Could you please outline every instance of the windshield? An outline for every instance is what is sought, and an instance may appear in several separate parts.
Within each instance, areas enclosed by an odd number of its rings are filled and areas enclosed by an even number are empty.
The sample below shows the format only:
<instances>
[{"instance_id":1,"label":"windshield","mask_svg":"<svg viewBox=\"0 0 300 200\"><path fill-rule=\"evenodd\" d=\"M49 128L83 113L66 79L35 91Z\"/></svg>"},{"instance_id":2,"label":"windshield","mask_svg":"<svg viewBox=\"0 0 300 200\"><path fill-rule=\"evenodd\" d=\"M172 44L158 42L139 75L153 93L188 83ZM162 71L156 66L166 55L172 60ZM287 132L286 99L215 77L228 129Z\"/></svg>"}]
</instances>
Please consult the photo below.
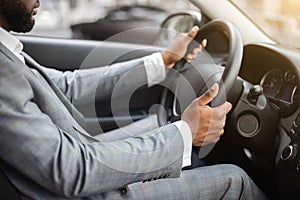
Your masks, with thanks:
<instances>
[{"instance_id":1,"label":"windshield","mask_svg":"<svg viewBox=\"0 0 300 200\"><path fill-rule=\"evenodd\" d=\"M300 0L254 0L250 1L240 0L232 0L232 2L242 10L251 20L267 34L273 39L279 43L287 45L291 47L300 48Z\"/></svg>"}]
</instances>

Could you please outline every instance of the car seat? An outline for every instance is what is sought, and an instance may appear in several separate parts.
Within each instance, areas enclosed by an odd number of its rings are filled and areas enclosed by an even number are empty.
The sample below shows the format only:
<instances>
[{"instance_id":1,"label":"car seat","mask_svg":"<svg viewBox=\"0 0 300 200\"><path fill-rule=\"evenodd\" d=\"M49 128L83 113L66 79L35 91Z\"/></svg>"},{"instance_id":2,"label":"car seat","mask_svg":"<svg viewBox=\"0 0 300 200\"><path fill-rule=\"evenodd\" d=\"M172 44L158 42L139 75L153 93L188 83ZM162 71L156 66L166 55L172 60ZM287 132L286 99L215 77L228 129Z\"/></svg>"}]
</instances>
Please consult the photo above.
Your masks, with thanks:
<instances>
[{"instance_id":1,"label":"car seat","mask_svg":"<svg viewBox=\"0 0 300 200\"><path fill-rule=\"evenodd\" d=\"M21 200L20 194L19 193L15 187L12 184L6 176L2 171L1 169L0 171L0 189L1 187L0 194L0 199L15 200Z\"/></svg>"}]
</instances>

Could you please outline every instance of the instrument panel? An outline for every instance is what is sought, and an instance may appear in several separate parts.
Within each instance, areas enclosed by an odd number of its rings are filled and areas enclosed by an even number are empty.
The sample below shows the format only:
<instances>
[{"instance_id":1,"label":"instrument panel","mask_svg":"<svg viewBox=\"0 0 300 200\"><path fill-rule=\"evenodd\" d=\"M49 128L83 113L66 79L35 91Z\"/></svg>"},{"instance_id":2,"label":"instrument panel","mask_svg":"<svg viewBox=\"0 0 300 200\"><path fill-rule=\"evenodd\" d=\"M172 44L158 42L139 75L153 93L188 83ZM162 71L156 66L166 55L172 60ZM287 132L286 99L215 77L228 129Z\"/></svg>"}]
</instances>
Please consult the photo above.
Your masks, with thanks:
<instances>
[{"instance_id":1,"label":"instrument panel","mask_svg":"<svg viewBox=\"0 0 300 200\"><path fill-rule=\"evenodd\" d=\"M264 93L267 97L273 100L290 104L292 104L294 101L297 88L296 77L297 77L295 73L291 70L290 69L283 71L277 68L273 68L269 70L263 75L263 76L260 81L260 85L262 86Z\"/></svg>"}]
</instances>

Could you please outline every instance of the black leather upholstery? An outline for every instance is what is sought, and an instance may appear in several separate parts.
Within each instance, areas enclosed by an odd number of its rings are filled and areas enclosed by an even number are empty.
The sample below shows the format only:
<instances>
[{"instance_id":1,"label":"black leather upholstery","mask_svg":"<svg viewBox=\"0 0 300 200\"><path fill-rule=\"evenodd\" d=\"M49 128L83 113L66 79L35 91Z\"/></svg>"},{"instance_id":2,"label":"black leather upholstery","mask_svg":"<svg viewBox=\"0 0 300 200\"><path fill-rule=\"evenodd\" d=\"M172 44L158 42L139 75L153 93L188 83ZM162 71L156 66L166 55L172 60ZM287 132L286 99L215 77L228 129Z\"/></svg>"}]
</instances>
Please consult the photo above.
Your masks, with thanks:
<instances>
[{"instance_id":1,"label":"black leather upholstery","mask_svg":"<svg viewBox=\"0 0 300 200\"><path fill-rule=\"evenodd\" d=\"M21 200L19 193L15 187L14 187L3 173L0 169L0 199L15 200Z\"/></svg>"}]
</instances>

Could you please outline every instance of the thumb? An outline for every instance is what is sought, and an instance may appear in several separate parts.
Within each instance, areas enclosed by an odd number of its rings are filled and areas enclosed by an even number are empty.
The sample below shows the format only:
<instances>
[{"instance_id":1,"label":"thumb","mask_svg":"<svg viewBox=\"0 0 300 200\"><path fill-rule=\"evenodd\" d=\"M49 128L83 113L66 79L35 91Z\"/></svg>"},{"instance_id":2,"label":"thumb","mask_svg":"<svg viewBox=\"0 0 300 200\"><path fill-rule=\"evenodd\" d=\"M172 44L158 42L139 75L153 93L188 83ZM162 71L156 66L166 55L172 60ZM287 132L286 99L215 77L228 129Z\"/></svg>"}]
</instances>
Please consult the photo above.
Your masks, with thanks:
<instances>
[{"instance_id":1,"label":"thumb","mask_svg":"<svg viewBox=\"0 0 300 200\"><path fill-rule=\"evenodd\" d=\"M230 102L226 102L226 115L232 108L232 104Z\"/></svg>"},{"instance_id":2,"label":"thumb","mask_svg":"<svg viewBox=\"0 0 300 200\"><path fill-rule=\"evenodd\" d=\"M195 38L199 30L199 27L197 26L193 26L192 28L188 33L188 35L191 40Z\"/></svg>"},{"instance_id":3,"label":"thumb","mask_svg":"<svg viewBox=\"0 0 300 200\"><path fill-rule=\"evenodd\" d=\"M198 98L198 104L201 106L207 105L209 103L215 98L218 93L219 89L219 85L216 83L214 83L212 87Z\"/></svg>"}]
</instances>

